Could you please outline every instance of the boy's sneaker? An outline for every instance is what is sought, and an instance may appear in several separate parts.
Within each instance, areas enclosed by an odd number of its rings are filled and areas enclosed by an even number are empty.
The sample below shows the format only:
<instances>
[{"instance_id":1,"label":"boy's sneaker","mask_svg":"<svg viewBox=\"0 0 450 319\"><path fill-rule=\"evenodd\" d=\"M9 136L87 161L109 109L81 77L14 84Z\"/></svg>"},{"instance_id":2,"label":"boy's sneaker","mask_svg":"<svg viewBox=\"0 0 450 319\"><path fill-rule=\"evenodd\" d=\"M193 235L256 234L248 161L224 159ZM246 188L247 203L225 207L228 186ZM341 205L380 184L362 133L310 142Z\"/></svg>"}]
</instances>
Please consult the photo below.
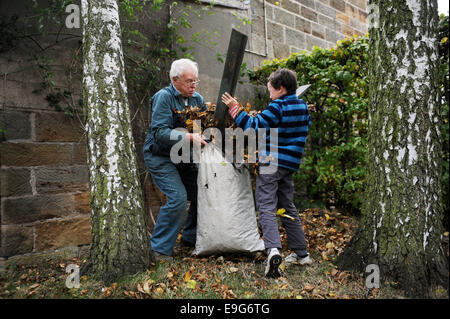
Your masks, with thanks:
<instances>
[{"instance_id":1,"label":"boy's sneaker","mask_svg":"<svg viewBox=\"0 0 450 319\"><path fill-rule=\"evenodd\" d=\"M274 248L272 250L271 248L269 255L267 259L265 271L265 276L269 278L277 278L281 276L280 269L279 271L279 266L282 262L282 258L278 250L279 249Z\"/></svg>"},{"instance_id":2,"label":"boy's sneaker","mask_svg":"<svg viewBox=\"0 0 450 319\"><path fill-rule=\"evenodd\" d=\"M311 259L309 254L303 257L298 256L295 252L293 252L285 258L285 262L287 265L291 264L308 265L312 263L312 259Z\"/></svg>"}]
</instances>

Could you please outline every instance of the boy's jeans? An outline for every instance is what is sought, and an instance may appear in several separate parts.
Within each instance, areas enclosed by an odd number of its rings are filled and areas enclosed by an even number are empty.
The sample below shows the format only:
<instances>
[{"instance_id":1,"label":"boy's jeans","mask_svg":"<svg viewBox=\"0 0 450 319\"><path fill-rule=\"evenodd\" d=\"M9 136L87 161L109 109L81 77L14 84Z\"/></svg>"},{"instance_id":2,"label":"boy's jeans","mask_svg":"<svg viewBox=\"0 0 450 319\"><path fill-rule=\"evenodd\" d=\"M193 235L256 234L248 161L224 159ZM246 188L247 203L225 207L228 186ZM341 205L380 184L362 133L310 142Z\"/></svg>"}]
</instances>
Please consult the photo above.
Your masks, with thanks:
<instances>
[{"instance_id":1,"label":"boy's jeans","mask_svg":"<svg viewBox=\"0 0 450 319\"><path fill-rule=\"evenodd\" d=\"M165 205L160 208L155 226L150 241L153 250L166 255L171 255L185 215L187 204L187 199L191 202L182 235L183 240L195 245L196 237L197 205L197 181L198 167L194 164L190 163L184 164L175 164L171 162L170 157L152 155L145 157L145 164L153 179L158 188L167 196L167 201Z\"/></svg>"},{"instance_id":2,"label":"boy's jeans","mask_svg":"<svg viewBox=\"0 0 450 319\"><path fill-rule=\"evenodd\" d=\"M263 167L260 167L260 171L256 178L256 190L255 194L256 200L256 207L259 213L259 223L262 230L266 249L275 248L282 249L279 232L276 213L278 209L283 208L286 210L285 214L294 218L294 220L284 217L280 217L287 234L288 244L289 249L293 250L300 256L307 254L307 248L303 228L295 206L293 202L294 190L294 185L292 177L294 172L287 169L278 167L275 173L264 174Z\"/></svg>"}]
</instances>

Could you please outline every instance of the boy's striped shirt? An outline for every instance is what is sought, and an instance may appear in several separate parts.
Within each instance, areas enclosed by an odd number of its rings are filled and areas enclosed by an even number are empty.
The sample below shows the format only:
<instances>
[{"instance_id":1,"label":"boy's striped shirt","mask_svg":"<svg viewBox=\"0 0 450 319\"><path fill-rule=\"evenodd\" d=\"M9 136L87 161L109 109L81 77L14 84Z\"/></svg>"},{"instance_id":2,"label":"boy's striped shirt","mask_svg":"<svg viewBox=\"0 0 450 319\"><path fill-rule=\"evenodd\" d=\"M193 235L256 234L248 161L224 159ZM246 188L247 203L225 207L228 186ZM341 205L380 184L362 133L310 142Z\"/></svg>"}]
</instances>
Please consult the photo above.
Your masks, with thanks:
<instances>
[{"instance_id":1,"label":"boy's striped shirt","mask_svg":"<svg viewBox=\"0 0 450 319\"><path fill-rule=\"evenodd\" d=\"M307 138L308 129L311 124L311 118L306 103L294 94L290 95L284 95L275 100L273 100L265 110L253 117L242 111L235 117L235 124L245 130L251 128L257 130L266 129L266 150L259 150L260 155L260 159L265 157L274 158L273 164L292 170L298 170L300 166ZM277 128L278 132L278 141L277 145L270 142L270 128ZM230 114L233 110L230 107Z\"/></svg>"}]
</instances>

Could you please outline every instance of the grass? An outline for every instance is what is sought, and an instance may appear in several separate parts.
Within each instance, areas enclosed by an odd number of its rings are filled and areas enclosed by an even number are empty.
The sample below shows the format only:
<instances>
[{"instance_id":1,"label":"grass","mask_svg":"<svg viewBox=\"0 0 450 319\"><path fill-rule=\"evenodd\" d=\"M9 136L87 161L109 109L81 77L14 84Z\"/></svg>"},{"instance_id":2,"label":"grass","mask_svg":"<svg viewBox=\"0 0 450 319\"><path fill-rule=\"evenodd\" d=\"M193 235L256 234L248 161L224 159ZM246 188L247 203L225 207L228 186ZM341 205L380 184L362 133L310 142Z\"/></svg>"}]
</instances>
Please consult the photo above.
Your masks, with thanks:
<instances>
[{"instance_id":1,"label":"grass","mask_svg":"<svg viewBox=\"0 0 450 319\"><path fill-rule=\"evenodd\" d=\"M153 264L147 271L130 276L126 276L109 286L85 276L80 277L80 288L66 288L66 280L68 275L65 271L67 265L72 263L80 266L86 261L75 258L67 260L59 260L49 259L38 265L15 265L10 262L0 274L0 298L47 298L92 299L102 298L163 299L178 298L185 299L203 298L214 299L272 299L277 298L300 299L330 299L405 298L404 292L399 290L395 282L382 282L379 289L367 289L364 284L364 279L362 274L338 270L334 263L336 256L344 249L356 227L356 221L333 211L317 210L308 211L300 214L303 222L310 252L314 260L314 264L307 266L292 265L288 267L282 263L283 275L277 279L268 279L264 277L264 261L266 256L262 253L219 255L200 257L191 256L188 249L175 250L173 261ZM284 257L289 253L285 241L286 237L283 228L280 227ZM436 298L448 298L446 291L438 287L436 291Z\"/></svg>"}]
</instances>

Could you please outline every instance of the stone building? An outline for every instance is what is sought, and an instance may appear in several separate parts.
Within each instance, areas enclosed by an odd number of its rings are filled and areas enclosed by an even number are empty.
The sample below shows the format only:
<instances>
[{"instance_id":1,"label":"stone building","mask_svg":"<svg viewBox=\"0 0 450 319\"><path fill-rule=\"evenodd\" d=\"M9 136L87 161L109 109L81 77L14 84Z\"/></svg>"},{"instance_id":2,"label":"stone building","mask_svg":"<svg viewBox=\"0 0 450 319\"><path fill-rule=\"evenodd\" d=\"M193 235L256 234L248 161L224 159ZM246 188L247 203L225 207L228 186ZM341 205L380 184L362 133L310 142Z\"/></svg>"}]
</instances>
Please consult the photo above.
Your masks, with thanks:
<instances>
[{"instance_id":1,"label":"stone building","mask_svg":"<svg viewBox=\"0 0 450 319\"><path fill-rule=\"evenodd\" d=\"M81 96L81 73L69 70L76 62L73 53L80 48L80 29L70 29L60 33L68 34L64 43L45 38L39 43L31 36L22 41L0 49L0 126L2 130L0 148L0 193L1 203L0 226L0 258L4 260L13 256L32 254L68 247L83 247L90 243L90 218L88 180L84 132L81 118L68 116L54 107L42 87L43 75L50 60L52 65L51 84L62 92L71 92L65 97L75 103ZM200 66L200 92L207 101L216 102L224 64L218 58L226 53L231 29L235 28L248 35L247 49L244 58L247 68L256 68L266 59L283 58L302 50L312 51L313 46L332 47L339 40L349 36L366 34L367 30L367 2L363 0L218 0L210 7L211 1L203 0L199 3L191 1L178 1L176 6L170 6L170 0L160 11L146 14L145 26L148 32L162 32L170 17L176 18L187 12L191 28L179 30L183 37L188 40L185 45L190 46ZM164 198L151 183L143 165L142 156L139 151L138 156L145 198L149 213L149 231ZM15 14L26 15L32 9L25 6L26 0L13 2L0 1L0 14L3 20ZM236 94L242 101L251 100L265 88L255 87L245 81L238 85ZM145 135L145 128L149 123L149 109L143 111L144 115L140 125L134 125L134 135L137 150L141 150ZM208 41L194 41L192 36L196 31L206 36ZM164 23L154 24L153 18L157 18ZM201 8L211 8L206 12ZM3 38L2 45L8 42Z\"/></svg>"}]
</instances>

